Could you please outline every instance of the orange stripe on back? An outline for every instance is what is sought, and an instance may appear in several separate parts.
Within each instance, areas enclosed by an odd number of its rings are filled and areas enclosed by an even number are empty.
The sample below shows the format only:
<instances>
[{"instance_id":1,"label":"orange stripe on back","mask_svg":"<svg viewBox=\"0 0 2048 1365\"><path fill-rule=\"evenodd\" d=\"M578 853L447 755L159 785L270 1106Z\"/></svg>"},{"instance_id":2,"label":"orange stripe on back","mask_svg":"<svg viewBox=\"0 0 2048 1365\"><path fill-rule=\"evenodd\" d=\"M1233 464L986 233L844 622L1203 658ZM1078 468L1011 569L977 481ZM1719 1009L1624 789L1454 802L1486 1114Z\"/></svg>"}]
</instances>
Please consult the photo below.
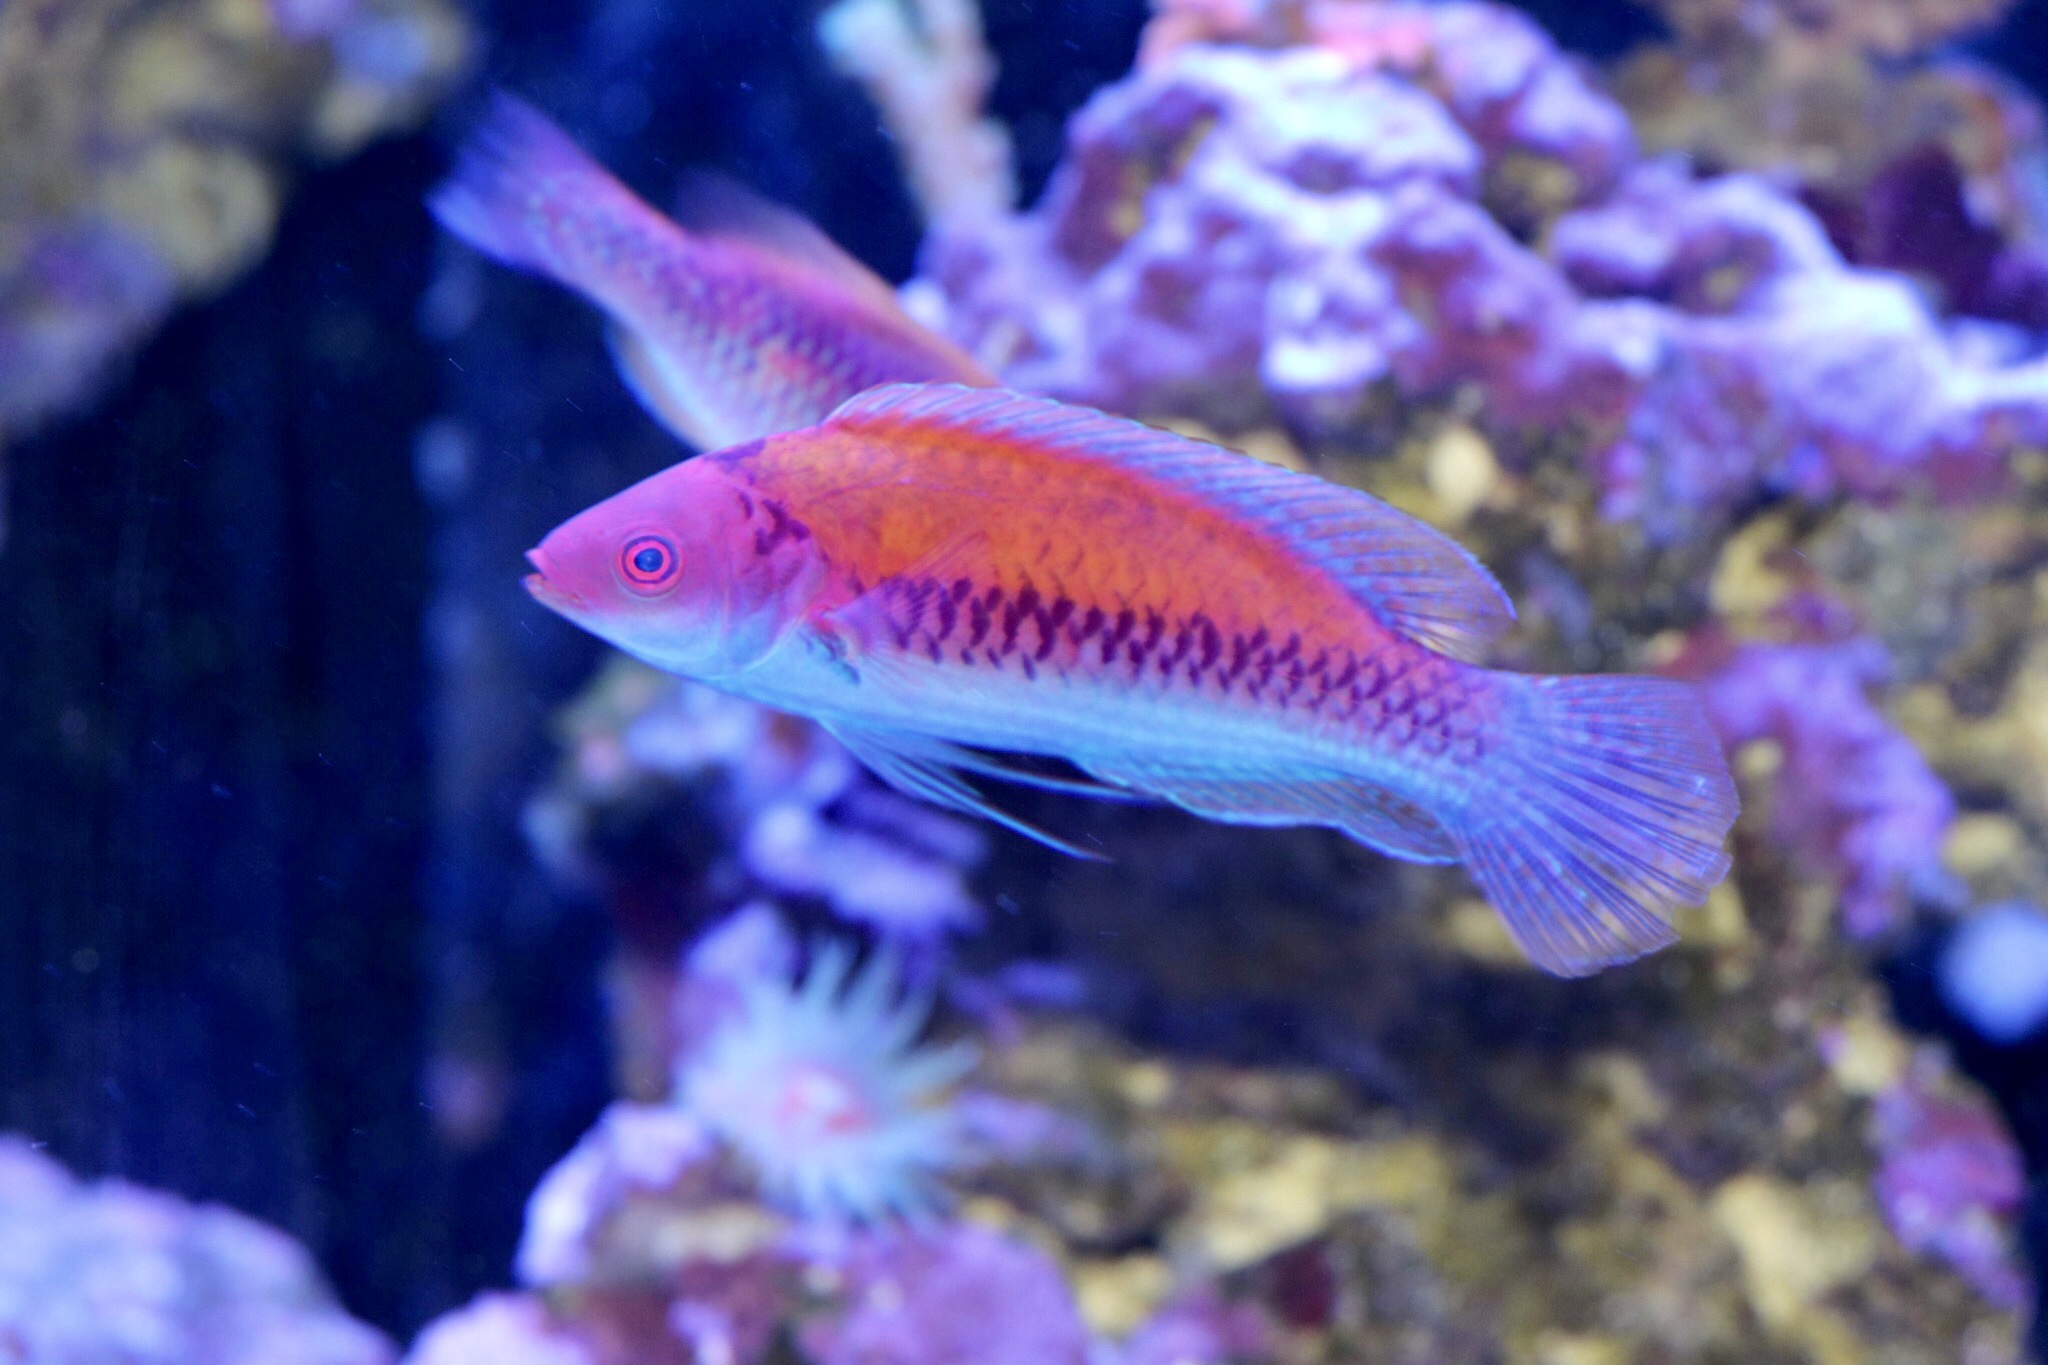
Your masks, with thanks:
<instances>
[{"instance_id":1,"label":"orange stripe on back","mask_svg":"<svg viewBox=\"0 0 2048 1365\"><path fill-rule=\"evenodd\" d=\"M977 437L907 421L878 422L853 430L823 428L771 438L745 465L746 475L804 520L857 592L902 577L968 582L977 594L994 587L1011 603L1028 590L1046 602L1070 601L1069 612L1204 614L1226 633L1310 634L1364 648L1387 633L1338 583L1253 525L1134 470L1015 437Z\"/></svg>"}]
</instances>

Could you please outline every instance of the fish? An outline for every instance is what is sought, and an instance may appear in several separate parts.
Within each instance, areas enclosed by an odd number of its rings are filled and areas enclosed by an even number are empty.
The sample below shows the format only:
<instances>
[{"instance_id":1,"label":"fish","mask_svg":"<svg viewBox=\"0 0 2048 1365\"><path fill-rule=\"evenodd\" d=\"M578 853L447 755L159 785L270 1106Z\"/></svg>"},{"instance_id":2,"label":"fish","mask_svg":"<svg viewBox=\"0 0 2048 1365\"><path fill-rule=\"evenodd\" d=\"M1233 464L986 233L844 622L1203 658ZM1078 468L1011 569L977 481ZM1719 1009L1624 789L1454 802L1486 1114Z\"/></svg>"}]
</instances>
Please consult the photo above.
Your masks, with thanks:
<instances>
[{"instance_id":1,"label":"fish","mask_svg":"<svg viewBox=\"0 0 2048 1365\"><path fill-rule=\"evenodd\" d=\"M876 386L814 425L686 460L568 519L529 552L528 590L541 604L653 666L817 722L896 789L1087 857L1093 854L989 802L977 778L1171 805L1226 824L1331 826L1368 848L1417 863L1463 863L1530 959L1553 974L1579 976L1673 943L1672 910L1702 900L1730 867L1723 843L1739 809L1725 755L1690 685L1657 677L1528 675L1484 667L1483 655L1515 618L1507 593L1458 543L1370 495L1202 441L1044 397L931 382ZM1070 765L1074 779L1045 773L1046 759Z\"/></svg>"},{"instance_id":2,"label":"fish","mask_svg":"<svg viewBox=\"0 0 2048 1365\"><path fill-rule=\"evenodd\" d=\"M610 174L540 111L499 91L457 156L452 173L428 196L428 209L447 231L497 261L552 279L583 295L607 315L610 348L623 379L649 413L698 451L816 424L849 397L884 381L943 381L990 387L996 381L964 351L907 315L889 285L802 218L715 174L687 176L677 202L687 226L662 215Z\"/></svg>"}]
</instances>

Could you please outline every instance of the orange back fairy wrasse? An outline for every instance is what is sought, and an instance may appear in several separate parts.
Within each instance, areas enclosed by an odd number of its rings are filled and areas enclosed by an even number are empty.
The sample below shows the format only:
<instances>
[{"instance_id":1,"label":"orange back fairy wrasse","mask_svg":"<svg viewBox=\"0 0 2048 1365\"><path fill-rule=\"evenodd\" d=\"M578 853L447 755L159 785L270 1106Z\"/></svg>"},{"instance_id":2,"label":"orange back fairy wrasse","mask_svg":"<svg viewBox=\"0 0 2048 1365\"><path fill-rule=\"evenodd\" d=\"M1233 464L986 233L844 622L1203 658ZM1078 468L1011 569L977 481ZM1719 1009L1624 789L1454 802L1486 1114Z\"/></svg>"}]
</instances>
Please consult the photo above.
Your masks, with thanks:
<instances>
[{"instance_id":1,"label":"orange back fairy wrasse","mask_svg":"<svg viewBox=\"0 0 2048 1365\"><path fill-rule=\"evenodd\" d=\"M898 789L1080 852L986 803L969 779L986 776L1096 794L1152 797L1226 823L1329 826L1400 859L1464 863L1528 954L1550 972L1580 975L1671 943L1670 910L1702 899L1729 867L1722 845L1738 806L1722 751L1689 687L1659 678L1520 676L1471 662L1513 619L1497 583L1454 542L1371 496L1198 441L1073 406L998 390L921 383L880 387L853 398L820 424L701 457L662 472L563 523L532 552L528 589L545 605L653 665L820 722ZM1051 778L1018 763L1014 754L1064 759L1091 780Z\"/></svg>"},{"instance_id":2,"label":"orange back fairy wrasse","mask_svg":"<svg viewBox=\"0 0 2048 1365\"><path fill-rule=\"evenodd\" d=\"M970 357L905 314L889 286L803 219L721 179L701 176L686 182L679 208L689 227L666 218L634 195L539 112L502 93L468 141L451 176L428 200L443 227L499 261L545 275L585 295L609 316L612 351L627 382L648 410L684 440L707 450L815 423L862 389L887 381L943 380L978 386L995 382Z\"/></svg>"}]
</instances>

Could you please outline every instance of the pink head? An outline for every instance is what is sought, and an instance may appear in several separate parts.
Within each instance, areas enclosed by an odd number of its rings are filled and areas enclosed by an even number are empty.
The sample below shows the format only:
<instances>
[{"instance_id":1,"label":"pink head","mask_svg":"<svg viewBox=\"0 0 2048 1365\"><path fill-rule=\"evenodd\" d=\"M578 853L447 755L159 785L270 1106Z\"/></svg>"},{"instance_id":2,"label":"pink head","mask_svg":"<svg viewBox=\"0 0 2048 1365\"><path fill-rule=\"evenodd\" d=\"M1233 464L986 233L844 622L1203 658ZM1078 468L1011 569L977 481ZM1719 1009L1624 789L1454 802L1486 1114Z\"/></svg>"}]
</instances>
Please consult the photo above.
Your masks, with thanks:
<instances>
[{"instance_id":1,"label":"pink head","mask_svg":"<svg viewBox=\"0 0 2048 1365\"><path fill-rule=\"evenodd\" d=\"M755 492L718 459L698 458L673 466L574 516L549 533L527 557L536 570L524 582L535 599L583 628L656 667L690 677L713 678L742 670L761 658L802 615L806 598L822 572L822 558L810 533L781 503Z\"/></svg>"}]
</instances>

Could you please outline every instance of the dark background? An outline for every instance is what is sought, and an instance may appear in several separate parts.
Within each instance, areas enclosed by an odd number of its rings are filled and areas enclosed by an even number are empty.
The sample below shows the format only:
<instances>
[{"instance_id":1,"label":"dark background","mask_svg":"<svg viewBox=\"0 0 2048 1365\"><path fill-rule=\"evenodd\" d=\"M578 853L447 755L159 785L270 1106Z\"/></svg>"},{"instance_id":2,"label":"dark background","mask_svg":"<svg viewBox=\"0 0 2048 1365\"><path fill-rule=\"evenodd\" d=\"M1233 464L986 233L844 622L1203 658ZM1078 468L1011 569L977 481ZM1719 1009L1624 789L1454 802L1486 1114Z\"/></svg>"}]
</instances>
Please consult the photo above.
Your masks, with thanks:
<instances>
[{"instance_id":1,"label":"dark background","mask_svg":"<svg viewBox=\"0 0 2048 1365\"><path fill-rule=\"evenodd\" d=\"M0 1130L25 1132L84 1174L114 1173L240 1208L305 1238L356 1313L401 1333L505 1276L526 1192L608 1098L609 1084L597 976L609 925L543 884L518 836L518 806L549 769L546 716L590 670L596 646L523 598L518 553L563 516L677 457L611 376L594 319L550 287L488 269L441 240L419 205L474 106L474 91L427 133L304 177L268 261L224 298L179 316L92 411L14 450L13 537L0 557ZM480 8L490 44L479 81L525 92L652 198L683 164L718 164L802 210L893 279L909 273L918 228L870 105L823 65L804 4L518 0ZM1092 89L1128 70L1143 16L1138 0L987 0L987 27L1002 70L993 105L1014 131L1026 192L1034 194L1058 154L1061 121ZM2048 1153L2048 1050L1961 1053L2016 1118L2037 1176ZM1657 29L1623 0L1553 0L1528 5L1571 48L1606 57ZM2042 88L2048 81L2048 0L2030 0L1980 50ZM499 1120L472 1131L429 1108L448 1057L502 1081ZM1946 1026L1913 953L1893 971L1909 1023Z\"/></svg>"}]
</instances>

